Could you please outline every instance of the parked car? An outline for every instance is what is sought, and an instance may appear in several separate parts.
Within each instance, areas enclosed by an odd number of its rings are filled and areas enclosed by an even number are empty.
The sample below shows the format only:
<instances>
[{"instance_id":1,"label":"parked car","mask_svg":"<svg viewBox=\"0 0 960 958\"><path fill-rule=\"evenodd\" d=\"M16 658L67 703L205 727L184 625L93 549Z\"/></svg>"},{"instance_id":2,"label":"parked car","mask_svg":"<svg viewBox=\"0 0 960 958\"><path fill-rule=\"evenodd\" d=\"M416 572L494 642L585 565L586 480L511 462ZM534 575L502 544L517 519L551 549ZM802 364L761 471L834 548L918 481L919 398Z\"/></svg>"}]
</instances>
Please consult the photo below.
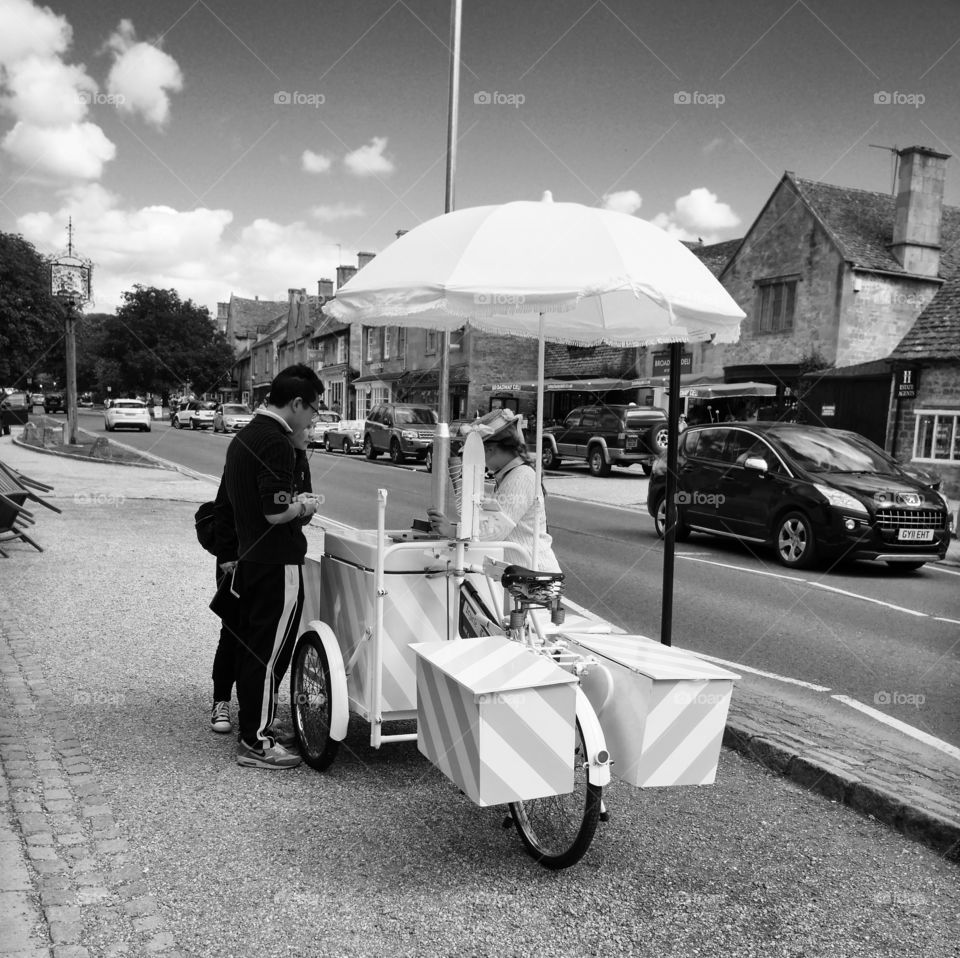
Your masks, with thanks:
<instances>
[{"instance_id":1,"label":"parked car","mask_svg":"<svg viewBox=\"0 0 960 958\"><path fill-rule=\"evenodd\" d=\"M746 422L689 427L679 441L676 539L683 542L693 530L774 547L778 560L785 566L805 569L821 557L881 560L902 569L915 569L944 557L951 537L951 522L946 500L926 483L910 475L872 443L853 432L804 425L768 422ZM648 493L648 510L653 517L658 535L664 536L666 517L666 462L661 458L654 469Z\"/></svg>"},{"instance_id":2,"label":"parked car","mask_svg":"<svg viewBox=\"0 0 960 958\"><path fill-rule=\"evenodd\" d=\"M66 411L66 402L64 394L60 392L52 392L44 395L43 400L44 411L49 414L61 411Z\"/></svg>"},{"instance_id":3,"label":"parked car","mask_svg":"<svg viewBox=\"0 0 960 958\"><path fill-rule=\"evenodd\" d=\"M94 399L92 393L87 392L80 395L78 401L78 406L82 408L91 408L94 404Z\"/></svg>"},{"instance_id":4,"label":"parked car","mask_svg":"<svg viewBox=\"0 0 960 958\"><path fill-rule=\"evenodd\" d=\"M362 449L365 424L365 420L342 420L331 425L324 433L324 448L329 452L339 450L346 454L358 452Z\"/></svg>"},{"instance_id":5,"label":"parked car","mask_svg":"<svg viewBox=\"0 0 960 958\"><path fill-rule=\"evenodd\" d=\"M399 463L412 456L423 462L432 444L438 420L436 412L430 406L398 403L382 403L375 406L368 415L365 424L363 446L366 457L371 460L386 451L394 463Z\"/></svg>"},{"instance_id":6,"label":"parked car","mask_svg":"<svg viewBox=\"0 0 960 958\"><path fill-rule=\"evenodd\" d=\"M114 431L119 428L133 428L143 431L151 432L151 420L145 403L140 400L132 399L114 399L104 413L104 421L106 432Z\"/></svg>"},{"instance_id":7,"label":"parked car","mask_svg":"<svg viewBox=\"0 0 960 958\"><path fill-rule=\"evenodd\" d=\"M4 432L9 432L10 426L27 424L30 411L30 403L27 394L21 391L11 391L0 397L0 420Z\"/></svg>"},{"instance_id":8,"label":"parked car","mask_svg":"<svg viewBox=\"0 0 960 958\"><path fill-rule=\"evenodd\" d=\"M244 404L224 403L217 406L214 411L213 424L213 432L238 432L253 419L254 413Z\"/></svg>"},{"instance_id":9,"label":"parked car","mask_svg":"<svg viewBox=\"0 0 960 958\"><path fill-rule=\"evenodd\" d=\"M457 457L461 455L464 438L460 428L465 424L473 422L475 418L467 418L454 420L449 424L450 442L450 457ZM424 460L427 472L432 472L433 458L432 442L428 449Z\"/></svg>"},{"instance_id":10,"label":"parked car","mask_svg":"<svg viewBox=\"0 0 960 958\"><path fill-rule=\"evenodd\" d=\"M640 464L645 474L649 476L654 463L667 444L667 413L661 408L619 404L595 404L576 408L569 413L562 424L544 429L541 455L544 469L557 469L564 459L586 460L590 473L595 476L608 476L613 466ZM527 434L528 447L535 452L535 436Z\"/></svg>"},{"instance_id":11,"label":"parked car","mask_svg":"<svg viewBox=\"0 0 960 958\"><path fill-rule=\"evenodd\" d=\"M342 419L341 414L333 411L322 410L315 416L310 428L308 443L309 448L317 448L325 446L324 438L327 430L338 425Z\"/></svg>"},{"instance_id":12,"label":"parked car","mask_svg":"<svg viewBox=\"0 0 960 958\"><path fill-rule=\"evenodd\" d=\"M192 429L205 429L213 426L216 403L193 400L181 401L171 416L171 424L174 428L181 429L188 426Z\"/></svg>"}]
</instances>

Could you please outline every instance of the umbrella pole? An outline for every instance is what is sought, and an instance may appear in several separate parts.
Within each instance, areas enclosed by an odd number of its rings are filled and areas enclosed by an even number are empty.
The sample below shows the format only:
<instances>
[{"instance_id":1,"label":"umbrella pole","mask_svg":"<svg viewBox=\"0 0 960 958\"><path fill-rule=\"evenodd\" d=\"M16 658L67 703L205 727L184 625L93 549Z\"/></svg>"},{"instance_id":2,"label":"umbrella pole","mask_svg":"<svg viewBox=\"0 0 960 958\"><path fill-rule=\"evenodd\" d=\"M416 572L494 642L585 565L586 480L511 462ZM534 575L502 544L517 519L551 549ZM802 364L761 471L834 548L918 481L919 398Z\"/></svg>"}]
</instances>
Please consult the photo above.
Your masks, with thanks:
<instances>
[{"instance_id":1,"label":"umbrella pole","mask_svg":"<svg viewBox=\"0 0 960 958\"><path fill-rule=\"evenodd\" d=\"M536 434L536 460L535 464L536 488L536 506L534 520L534 538L532 552L532 568L537 571L539 558L540 514L543 509L542 460L544 392L545 358L545 314L541 312L539 318L538 353L537 411Z\"/></svg>"},{"instance_id":2,"label":"umbrella pole","mask_svg":"<svg viewBox=\"0 0 960 958\"><path fill-rule=\"evenodd\" d=\"M679 425L679 409L680 367L682 356L682 343L672 343L670 347L670 373L669 377L667 469L665 493L666 511L665 521L661 625L661 643L668 646L672 645L672 627L675 553L675 530L677 519L676 497Z\"/></svg>"}]
</instances>

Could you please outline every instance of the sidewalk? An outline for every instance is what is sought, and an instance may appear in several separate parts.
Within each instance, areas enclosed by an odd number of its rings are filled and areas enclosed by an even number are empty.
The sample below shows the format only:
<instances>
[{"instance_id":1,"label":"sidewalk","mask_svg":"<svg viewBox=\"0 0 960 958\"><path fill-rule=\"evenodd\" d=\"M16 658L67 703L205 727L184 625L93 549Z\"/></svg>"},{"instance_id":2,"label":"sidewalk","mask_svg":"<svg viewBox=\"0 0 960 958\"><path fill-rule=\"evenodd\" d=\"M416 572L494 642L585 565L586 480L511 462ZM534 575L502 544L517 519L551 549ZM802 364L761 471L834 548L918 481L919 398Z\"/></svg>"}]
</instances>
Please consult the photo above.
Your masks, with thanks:
<instances>
[{"instance_id":1,"label":"sidewalk","mask_svg":"<svg viewBox=\"0 0 960 958\"><path fill-rule=\"evenodd\" d=\"M106 799L83 757L79 730L63 721L46 734L34 724L36 703L51 700L40 668L28 656L2 663L4 683L13 690L11 700L0 708L0 876L0 955L9 952L28 957L53 954L55 958L83 958L89 953L79 945L81 914L110 892L117 919L146 951L171 958L177 953L162 921L142 900L144 884L125 859L125 846ZM902 752L864 724L837 728L798 702L759 694L743 684L735 690L725 743L768 768L839 803L846 804L937 850L944 857L960 861L960 762L925 746ZM213 497L214 485L169 470L114 466L42 454L14 445L8 438L0 440L0 459L53 486L59 505L108 505L137 499L201 502ZM547 480L550 493L596 502L601 494L606 504L636 509L646 500L646 479L628 474L602 481L572 474ZM29 647L30 635L11 633L4 610L27 618L38 597L0 595L0 631L15 650ZM59 882L64 870L53 851L54 836L76 862L89 862L89 880L76 891ZM82 605L85 597L65 594L58 574L47 583L46 601ZM149 521L130 528L131 555L151 541ZM127 615L128 598L103 605L102 619ZM170 574L149 574L143 583L162 590L170 588ZM58 518L54 516L37 535L42 546L48 540ZM66 798L72 792L82 797L82 811L74 815ZM85 547L91 561L101 562L96 541ZM27 546L14 545L6 562L15 563ZM160 573L175 556L158 559ZM92 828L89 839L83 828L85 820ZM127 947L113 953L140 953ZM58 832L51 838L50 821Z\"/></svg>"}]
</instances>

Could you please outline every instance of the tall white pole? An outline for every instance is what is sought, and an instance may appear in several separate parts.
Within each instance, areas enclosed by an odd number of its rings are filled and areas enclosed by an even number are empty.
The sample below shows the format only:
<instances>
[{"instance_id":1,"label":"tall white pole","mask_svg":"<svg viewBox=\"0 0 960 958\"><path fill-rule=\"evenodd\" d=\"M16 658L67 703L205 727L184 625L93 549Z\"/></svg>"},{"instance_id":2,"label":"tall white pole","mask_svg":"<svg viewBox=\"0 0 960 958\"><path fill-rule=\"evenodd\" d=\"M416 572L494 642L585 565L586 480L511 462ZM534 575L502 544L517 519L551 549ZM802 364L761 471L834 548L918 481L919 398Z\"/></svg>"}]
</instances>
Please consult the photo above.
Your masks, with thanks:
<instances>
[{"instance_id":1,"label":"tall white pole","mask_svg":"<svg viewBox=\"0 0 960 958\"><path fill-rule=\"evenodd\" d=\"M536 460L535 464L536 498L537 506L534 519L534 537L532 553L532 566L534 570L538 570L539 553L540 519L541 510L545 509L543 498L542 471L542 463L545 357L545 314L541 312L539 318L538 353L538 367L536 429Z\"/></svg>"}]
</instances>

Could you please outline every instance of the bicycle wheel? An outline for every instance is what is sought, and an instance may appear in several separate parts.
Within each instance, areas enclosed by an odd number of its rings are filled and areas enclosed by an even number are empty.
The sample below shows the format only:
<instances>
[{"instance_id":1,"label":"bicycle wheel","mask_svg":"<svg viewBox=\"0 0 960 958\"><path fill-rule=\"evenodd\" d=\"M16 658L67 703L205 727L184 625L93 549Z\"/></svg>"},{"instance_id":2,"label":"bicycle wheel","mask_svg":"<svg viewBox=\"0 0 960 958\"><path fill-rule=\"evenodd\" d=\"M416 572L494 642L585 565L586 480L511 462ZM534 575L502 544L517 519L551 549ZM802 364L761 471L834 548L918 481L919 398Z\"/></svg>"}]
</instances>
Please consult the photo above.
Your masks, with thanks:
<instances>
[{"instance_id":1,"label":"bicycle wheel","mask_svg":"<svg viewBox=\"0 0 960 958\"><path fill-rule=\"evenodd\" d=\"M323 771L332 763L338 752L340 743L330 737L332 714L331 685L329 663L322 643L315 631L303 634L297 646L291 671L291 684L290 693L293 722L304 761L318 771Z\"/></svg>"},{"instance_id":2,"label":"bicycle wheel","mask_svg":"<svg viewBox=\"0 0 960 958\"><path fill-rule=\"evenodd\" d=\"M529 854L540 864L549 869L561 869L577 863L589 848L598 824L601 808L602 786L589 783L586 765L588 756L579 718L576 722L573 762L574 766L574 787L572 792L523 802L511 803L509 807L519 834Z\"/></svg>"}]
</instances>

